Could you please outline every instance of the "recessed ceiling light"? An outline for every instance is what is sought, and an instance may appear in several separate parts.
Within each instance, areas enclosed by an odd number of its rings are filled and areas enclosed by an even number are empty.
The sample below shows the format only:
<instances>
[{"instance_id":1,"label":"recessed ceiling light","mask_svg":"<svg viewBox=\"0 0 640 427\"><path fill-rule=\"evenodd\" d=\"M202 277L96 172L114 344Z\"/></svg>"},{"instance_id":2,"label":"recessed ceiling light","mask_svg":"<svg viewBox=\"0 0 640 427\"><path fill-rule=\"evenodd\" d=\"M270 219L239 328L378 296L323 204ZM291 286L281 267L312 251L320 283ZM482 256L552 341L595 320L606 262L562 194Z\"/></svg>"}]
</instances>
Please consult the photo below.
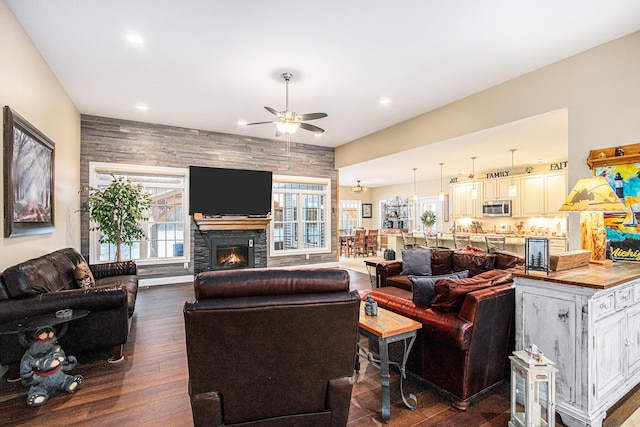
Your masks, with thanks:
<instances>
[{"instance_id":1,"label":"recessed ceiling light","mask_svg":"<svg viewBox=\"0 0 640 427\"><path fill-rule=\"evenodd\" d=\"M245 121L239 120L237 123L238 126L246 126L247 124L247 122Z\"/></svg>"},{"instance_id":2,"label":"recessed ceiling light","mask_svg":"<svg viewBox=\"0 0 640 427\"><path fill-rule=\"evenodd\" d=\"M136 103L136 109L140 111L146 111L148 110L148 106L147 105L142 103L138 103L137 105Z\"/></svg>"},{"instance_id":3,"label":"recessed ceiling light","mask_svg":"<svg viewBox=\"0 0 640 427\"><path fill-rule=\"evenodd\" d=\"M131 43L133 44L137 44L139 45L144 43L144 39L139 34L133 33L128 33L126 36L126 40Z\"/></svg>"},{"instance_id":4,"label":"recessed ceiling light","mask_svg":"<svg viewBox=\"0 0 640 427\"><path fill-rule=\"evenodd\" d=\"M542 163L543 161L544 160L539 158L534 161L536 163Z\"/></svg>"},{"instance_id":5,"label":"recessed ceiling light","mask_svg":"<svg viewBox=\"0 0 640 427\"><path fill-rule=\"evenodd\" d=\"M389 98L385 97L386 98L381 98L379 102L380 102L381 105L386 105L390 103L391 102Z\"/></svg>"},{"instance_id":6,"label":"recessed ceiling light","mask_svg":"<svg viewBox=\"0 0 640 427\"><path fill-rule=\"evenodd\" d=\"M314 136L317 137L322 137L323 133L321 132L314 132Z\"/></svg>"}]
</instances>

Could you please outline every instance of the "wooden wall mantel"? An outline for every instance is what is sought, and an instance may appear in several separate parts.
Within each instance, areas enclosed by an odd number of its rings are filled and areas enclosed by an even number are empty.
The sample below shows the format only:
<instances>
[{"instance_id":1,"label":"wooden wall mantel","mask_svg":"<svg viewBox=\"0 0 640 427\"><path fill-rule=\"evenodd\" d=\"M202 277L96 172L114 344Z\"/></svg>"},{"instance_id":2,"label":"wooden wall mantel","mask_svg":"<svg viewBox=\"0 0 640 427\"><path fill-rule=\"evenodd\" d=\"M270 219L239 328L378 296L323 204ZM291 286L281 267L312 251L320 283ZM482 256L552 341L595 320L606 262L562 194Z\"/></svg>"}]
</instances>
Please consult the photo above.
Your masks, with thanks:
<instances>
[{"instance_id":1,"label":"wooden wall mantel","mask_svg":"<svg viewBox=\"0 0 640 427\"><path fill-rule=\"evenodd\" d=\"M633 144L616 147L612 147L594 150L590 150L590 154L587 160L587 163L590 169L600 166L610 166L614 165L635 163L640 161L640 144ZM621 156L615 156L616 148L621 148L625 154Z\"/></svg>"},{"instance_id":2,"label":"wooden wall mantel","mask_svg":"<svg viewBox=\"0 0 640 427\"><path fill-rule=\"evenodd\" d=\"M267 228L271 219L270 215L264 218L244 217L237 217L229 216L227 217L194 219L195 222L199 230L203 231L222 230L262 230Z\"/></svg>"}]
</instances>

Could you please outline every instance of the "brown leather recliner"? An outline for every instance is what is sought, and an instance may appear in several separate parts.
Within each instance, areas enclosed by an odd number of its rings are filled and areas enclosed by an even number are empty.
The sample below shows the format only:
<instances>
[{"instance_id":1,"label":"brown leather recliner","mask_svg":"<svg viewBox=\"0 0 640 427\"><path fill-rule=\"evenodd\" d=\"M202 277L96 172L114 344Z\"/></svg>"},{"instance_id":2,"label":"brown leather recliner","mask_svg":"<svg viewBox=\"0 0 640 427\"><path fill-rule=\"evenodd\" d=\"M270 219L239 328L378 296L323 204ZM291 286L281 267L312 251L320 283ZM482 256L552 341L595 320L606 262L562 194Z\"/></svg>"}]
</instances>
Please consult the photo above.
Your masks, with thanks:
<instances>
[{"instance_id":1,"label":"brown leather recliner","mask_svg":"<svg viewBox=\"0 0 640 427\"><path fill-rule=\"evenodd\" d=\"M349 276L346 271L332 268L300 269L276 269L260 268L199 273L194 282L196 301L184 303L184 314L189 374L189 388L194 426L240 425L245 426L346 426L354 378L354 360L356 349L360 298L357 291L349 291Z\"/></svg>"}]
</instances>

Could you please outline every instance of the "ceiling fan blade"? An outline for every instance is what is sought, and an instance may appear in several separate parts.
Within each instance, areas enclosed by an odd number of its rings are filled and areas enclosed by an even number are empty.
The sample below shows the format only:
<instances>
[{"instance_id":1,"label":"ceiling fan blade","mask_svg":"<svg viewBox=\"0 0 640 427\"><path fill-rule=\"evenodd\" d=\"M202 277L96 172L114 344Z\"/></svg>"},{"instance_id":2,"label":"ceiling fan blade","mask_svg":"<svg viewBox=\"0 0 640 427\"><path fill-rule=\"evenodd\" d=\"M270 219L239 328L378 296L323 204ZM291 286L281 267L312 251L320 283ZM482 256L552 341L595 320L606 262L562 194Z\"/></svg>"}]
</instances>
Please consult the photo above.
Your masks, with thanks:
<instances>
[{"instance_id":1,"label":"ceiling fan blade","mask_svg":"<svg viewBox=\"0 0 640 427\"><path fill-rule=\"evenodd\" d=\"M278 116L278 111L270 107L267 106L263 107L268 111L274 115Z\"/></svg>"},{"instance_id":2,"label":"ceiling fan blade","mask_svg":"<svg viewBox=\"0 0 640 427\"><path fill-rule=\"evenodd\" d=\"M325 113L308 113L298 116L304 121L313 120L323 118L329 116Z\"/></svg>"},{"instance_id":3,"label":"ceiling fan blade","mask_svg":"<svg viewBox=\"0 0 640 427\"><path fill-rule=\"evenodd\" d=\"M300 128L317 133L323 133L324 131L324 129L318 127L307 123L300 123Z\"/></svg>"},{"instance_id":4,"label":"ceiling fan blade","mask_svg":"<svg viewBox=\"0 0 640 427\"><path fill-rule=\"evenodd\" d=\"M248 123L245 125L256 125L261 124L274 123L276 122L270 121L265 121L263 122L258 122Z\"/></svg>"}]
</instances>

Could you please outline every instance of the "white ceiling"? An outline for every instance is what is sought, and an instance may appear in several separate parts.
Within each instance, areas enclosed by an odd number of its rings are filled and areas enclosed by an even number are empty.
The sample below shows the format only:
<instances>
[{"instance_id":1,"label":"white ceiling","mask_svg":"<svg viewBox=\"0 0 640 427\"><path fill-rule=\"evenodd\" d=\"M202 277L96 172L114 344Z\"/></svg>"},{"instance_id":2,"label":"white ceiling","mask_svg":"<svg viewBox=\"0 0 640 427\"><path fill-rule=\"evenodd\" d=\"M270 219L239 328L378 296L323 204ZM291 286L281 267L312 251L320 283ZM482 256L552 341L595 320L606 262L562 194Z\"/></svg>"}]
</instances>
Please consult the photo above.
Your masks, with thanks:
<instances>
[{"instance_id":1,"label":"white ceiling","mask_svg":"<svg viewBox=\"0 0 640 427\"><path fill-rule=\"evenodd\" d=\"M299 113L326 112L329 117L309 122L327 130L321 137L300 129L291 139L296 142L336 147L595 46L640 30L640 0L482 0L404 0L396 3L388 0L262 1L238 0L6 0L81 113L87 114L274 139L274 125L240 126L238 122L269 121L274 117L262 107L285 110L285 85L280 76L284 71L295 74L289 88L289 107ZM553 114L521 122L527 130L521 130L514 124L456 140L469 149L450 150L452 141L403 154L406 159L398 172L389 167L389 159L353 166L340 171L340 183L351 186L358 178L367 186L385 185L395 181L412 182L414 166L421 181L439 176L438 162L445 162L445 176L471 165L470 156L477 156L476 171L510 166L512 148L516 148L516 162L553 153L566 159L566 123ZM128 33L138 34L145 42L137 45L126 41ZM135 109L139 102L148 106L146 112ZM424 163L438 158L435 167ZM385 105L378 103L383 97L391 101Z\"/></svg>"}]
</instances>

